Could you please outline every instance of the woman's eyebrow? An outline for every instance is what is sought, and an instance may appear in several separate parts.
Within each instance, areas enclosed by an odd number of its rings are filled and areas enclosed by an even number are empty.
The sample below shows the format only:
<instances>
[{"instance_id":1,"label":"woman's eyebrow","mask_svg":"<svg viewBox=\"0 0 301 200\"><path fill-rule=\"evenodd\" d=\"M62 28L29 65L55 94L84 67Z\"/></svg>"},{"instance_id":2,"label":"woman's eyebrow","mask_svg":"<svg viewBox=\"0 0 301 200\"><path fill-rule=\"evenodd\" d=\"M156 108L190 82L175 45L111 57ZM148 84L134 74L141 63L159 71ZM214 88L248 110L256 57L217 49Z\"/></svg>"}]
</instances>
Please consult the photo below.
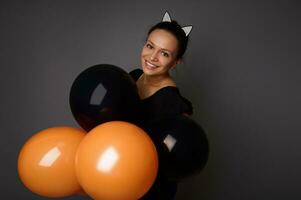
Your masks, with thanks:
<instances>
[{"instance_id":1,"label":"woman's eyebrow","mask_svg":"<svg viewBox=\"0 0 301 200\"><path fill-rule=\"evenodd\" d=\"M155 44L151 41L149 40L148 40L146 41L150 43L153 45Z\"/></svg>"}]
</instances>

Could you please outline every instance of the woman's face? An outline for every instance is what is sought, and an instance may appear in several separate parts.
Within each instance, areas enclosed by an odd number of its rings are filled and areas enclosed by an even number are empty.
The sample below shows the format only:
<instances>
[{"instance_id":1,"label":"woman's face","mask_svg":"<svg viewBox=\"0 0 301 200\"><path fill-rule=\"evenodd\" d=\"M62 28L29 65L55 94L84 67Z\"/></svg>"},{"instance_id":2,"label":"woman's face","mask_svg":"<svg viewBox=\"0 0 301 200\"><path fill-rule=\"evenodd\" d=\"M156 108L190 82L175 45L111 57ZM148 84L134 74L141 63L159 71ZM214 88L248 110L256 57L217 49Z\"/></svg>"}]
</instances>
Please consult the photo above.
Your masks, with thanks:
<instances>
[{"instance_id":1,"label":"woman's face","mask_svg":"<svg viewBox=\"0 0 301 200\"><path fill-rule=\"evenodd\" d=\"M141 55L141 62L142 68L144 73L148 75L164 75L168 73L168 71L178 63L179 59L176 58L178 50L178 42L176 38L170 33L164 30L160 29L154 29L148 37L146 42L142 50Z\"/></svg>"}]
</instances>

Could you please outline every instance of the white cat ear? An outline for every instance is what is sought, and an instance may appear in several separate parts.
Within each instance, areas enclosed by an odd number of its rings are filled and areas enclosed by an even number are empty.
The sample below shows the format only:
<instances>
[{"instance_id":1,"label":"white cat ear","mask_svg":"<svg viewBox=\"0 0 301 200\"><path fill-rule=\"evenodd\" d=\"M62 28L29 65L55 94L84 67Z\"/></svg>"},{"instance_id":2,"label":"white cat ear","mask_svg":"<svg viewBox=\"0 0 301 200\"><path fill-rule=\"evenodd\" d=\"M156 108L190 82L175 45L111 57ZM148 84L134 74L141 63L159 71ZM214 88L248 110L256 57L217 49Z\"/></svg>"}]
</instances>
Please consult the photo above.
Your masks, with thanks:
<instances>
[{"instance_id":1,"label":"white cat ear","mask_svg":"<svg viewBox=\"0 0 301 200\"><path fill-rule=\"evenodd\" d=\"M168 12L166 11L162 20L162 22L171 22L172 21L170 16ZM192 29L192 26L185 26L181 28L185 33L187 37L190 33Z\"/></svg>"},{"instance_id":2,"label":"white cat ear","mask_svg":"<svg viewBox=\"0 0 301 200\"><path fill-rule=\"evenodd\" d=\"M184 26L186 27L182 27L182 29L185 33L187 37L189 35L191 31L193 26Z\"/></svg>"},{"instance_id":3,"label":"white cat ear","mask_svg":"<svg viewBox=\"0 0 301 200\"><path fill-rule=\"evenodd\" d=\"M162 20L162 22L171 22L171 18L168 12L166 11Z\"/></svg>"}]
</instances>

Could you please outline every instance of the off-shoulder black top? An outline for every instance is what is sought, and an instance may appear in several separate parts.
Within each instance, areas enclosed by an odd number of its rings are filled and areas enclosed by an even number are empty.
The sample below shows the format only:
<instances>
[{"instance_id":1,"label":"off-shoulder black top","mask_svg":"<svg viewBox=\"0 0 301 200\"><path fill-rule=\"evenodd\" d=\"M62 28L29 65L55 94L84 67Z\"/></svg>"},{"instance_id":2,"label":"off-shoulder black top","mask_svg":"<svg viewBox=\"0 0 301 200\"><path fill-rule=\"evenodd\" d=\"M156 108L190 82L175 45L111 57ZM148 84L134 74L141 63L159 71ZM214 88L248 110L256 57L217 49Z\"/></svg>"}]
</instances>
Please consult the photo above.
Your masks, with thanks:
<instances>
[{"instance_id":1,"label":"off-shoulder black top","mask_svg":"<svg viewBox=\"0 0 301 200\"><path fill-rule=\"evenodd\" d=\"M150 96L144 99L141 99L141 107L143 112L143 116L145 120L151 120L159 118L164 117L172 116L185 113L189 115L191 115L193 111L192 104L192 103L181 95L179 90L177 87L171 86L167 86L158 90L157 92ZM140 69L136 69L132 71L129 73L136 82L142 74L144 72Z\"/></svg>"}]
</instances>

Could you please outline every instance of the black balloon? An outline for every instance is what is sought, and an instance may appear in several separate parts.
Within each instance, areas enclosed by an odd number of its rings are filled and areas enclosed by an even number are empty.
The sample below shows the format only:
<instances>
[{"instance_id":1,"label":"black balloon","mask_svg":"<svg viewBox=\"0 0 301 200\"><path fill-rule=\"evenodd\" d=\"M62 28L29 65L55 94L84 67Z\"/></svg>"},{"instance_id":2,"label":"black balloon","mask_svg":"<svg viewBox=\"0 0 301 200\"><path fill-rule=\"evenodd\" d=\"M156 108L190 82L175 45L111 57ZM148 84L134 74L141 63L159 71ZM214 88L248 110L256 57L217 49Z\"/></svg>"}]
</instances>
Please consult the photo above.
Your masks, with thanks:
<instances>
[{"instance_id":1,"label":"black balloon","mask_svg":"<svg viewBox=\"0 0 301 200\"><path fill-rule=\"evenodd\" d=\"M201 126L189 117L182 115L171 117L158 119L148 123L145 129L153 140L157 148L159 159L159 173L171 180L175 180L177 181L194 174L202 170L207 162L209 153L209 144L205 133Z\"/></svg>"},{"instance_id":2,"label":"black balloon","mask_svg":"<svg viewBox=\"0 0 301 200\"><path fill-rule=\"evenodd\" d=\"M177 190L177 182L175 181L171 181L159 175L158 175L154 183L148 192L141 198L138 200L174 200Z\"/></svg>"},{"instance_id":3,"label":"black balloon","mask_svg":"<svg viewBox=\"0 0 301 200\"><path fill-rule=\"evenodd\" d=\"M135 123L137 119L139 111L139 97L136 85L134 81L129 74L119 67L107 64L100 64L88 68L78 75L71 88L69 99L71 110L74 117L81 127L87 131L89 131L96 126L105 122L117 120L125 121Z\"/></svg>"}]
</instances>

